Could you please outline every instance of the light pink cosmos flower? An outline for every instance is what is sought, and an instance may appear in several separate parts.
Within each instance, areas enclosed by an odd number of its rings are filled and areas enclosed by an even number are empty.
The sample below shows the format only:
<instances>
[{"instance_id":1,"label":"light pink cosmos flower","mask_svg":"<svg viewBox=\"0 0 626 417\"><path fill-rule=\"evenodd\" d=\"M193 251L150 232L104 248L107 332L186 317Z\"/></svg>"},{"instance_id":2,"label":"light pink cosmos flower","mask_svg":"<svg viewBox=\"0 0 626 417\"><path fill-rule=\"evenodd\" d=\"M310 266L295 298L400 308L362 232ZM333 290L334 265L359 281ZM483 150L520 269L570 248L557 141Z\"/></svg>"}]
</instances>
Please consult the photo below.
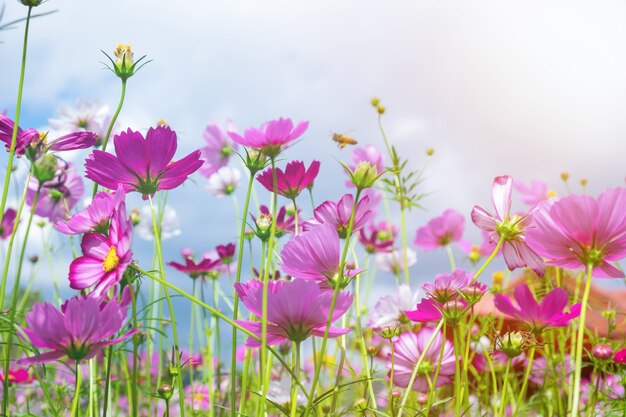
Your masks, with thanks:
<instances>
[{"instance_id":1,"label":"light pink cosmos flower","mask_svg":"<svg viewBox=\"0 0 626 417\"><path fill-rule=\"evenodd\" d=\"M187 406L197 411L205 410L209 410L210 406L210 392L208 384L194 381L192 383L186 386L184 390L185 394L185 402Z\"/></svg>"},{"instance_id":2,"label":"light pink cosmos flower","mask_svg":"<svg viewBox=\"0 0 626 417\"><path fill-rule=\"evenodd\" d=\"M83 256L74 259L70 265L69 272L70 288L81 290L95 286L89 297L99 297L107 290L115 285L121 280L126 269L132 260L131 242L132 236L132 222L126 217L125 204L122 203L112 217L109 230L107 236L97 233L87 233L83 236L81 245Z\"/></svg>"},{"instance_id":3,"label":"light pink cosmos flower","mask_svg":"<svg viewBox=\"0 0 626 417\"><path fill-rule=\"evenodd\" d=\"M405 284L401 284L397 290L397 294L384 296L379 299L374 307L367 324L368 327L378 330L385 328L393 328L399 326L406 321L405 311L415 309L419 298L419 291L413 292L409 286Z\"/></svg>"},{"instance_id":4,"label":"light pink cosmos flower","mask_svg":"<svg viewBox=\"0 0 626 417\"><path fill-rule=\"evenodd\" d=\"M463 215L452 209L447 209L442 215L431 219L425 226L418 228L414 242L417 246L427 251L444 247L453 242L458 242L462 237L464 227L465 219Z\"/></svg>"},{"instance_id":5,"label":"light pink cosmos flower","mask_svg":"<svg viewBox=\"0 0 626 417\"><path fill-rule=\"evenodd\" d=\"M12 233L14 226L17 212L13 208L8 208L5 212L2 218L0 225L0 238L3 240L9 237Z\"/></svg>"},{"instance_id":6,"label":"light pink cosmos flower","mask_svg":"<svg viewBox=\"0 0 626 417\"><path fill-rule=\"evenodd\" d=\"M40 138L39 132L35 129L30 128L25 130L23 130L18 126L15 148L15 154L19 156L24 155L26 148L32 143L38 142ZM7 152L10 150L13 131L15 125L13 120L2 114L0 114L0 141L5 143Z\"/></svg>"},{"instance_id":7,"label":"light pink cosmos flower","mask_svg":"<svg viewBox=\"0 0 626 417\"><path fill-rule=\"evenodd\" d=\"M402 249L393 248L389 251L385 252L380 252L376 254L376 261L377 267L381 270L392 273L397 274L414 265L417 261L417 254L412 248L407 248L407 266L404 262L404 255Z\"/></svg>"},{"instance_id":8,"label":"light pink cosmos flower","mask_svg":"<svg viewBox=\"0 0 626 417\"><path fill-rule=\"evenodd\" d=\"M297 342L301 342L311 336L323 336L324 334L333 295L333 291L321 289L317 283L304 280L297 279L292 281L270 281L268 289L267 314L267 345L275 345L289 340ZM263 282L256 280L251 280L245 284L236 283L235 288L239 296L250 312L262 318L263 290ZM339 292L337 298L332 317L332 322L338 320L350 307L352 303L352 295L346 292ZM239 320L239 324L260 337L262 332L262 323ZM347 333L351 330L331 327L329 331L329 337L334 338ZM250 336L245 344L249 347L260 347L261 343Z\"/></svg>"},{"instance_id":9,"label":"light pink cosmos flower","mask_svg":"<svg viewBox=\"0 0 626 417\"><path fill-rule=\"evenodd\" d=\"M457 298L464 289L466 289L472 280L473 276L462 269L458 268L450 274L446 273L438 274L435 278L433 283L427 283L423 284L423 288L427 296L441 303Z\"/></svg>"},{"instance_id":10,"label":"light pink cosmos flower","mask_svg":"<svg viewBox=\"0 0 626 417\"><path fill-rule=\"evenodd\" d=\"M334 226L341 238L345 238L347 233L352 210L354 203L354 196L351 194L346 194L340 198L339 202L327 201L318 206L314 211L314 218L306 222L305 229L321 224L329 224ZM357 232L369 222L373 217L373 213L370 204L370 198L366 195L359 200L356 206L352 232Z\"/></svg>"},{"instance_id":11,"label":"light pink cosmos flower","mask_svg":"<svg viewBox=\"0 0 626 417\"><path fill-rule=\"evenodd\" d=\"M91 203L87 208L76 213L67 221L58 221L55 225L56 229L65 234L70 235L85 233L93 231L101 232L108 230L109 222L115 211L119 209L120 205L125 201L125 192L120 184L114 193L100 192L96 194Z\"/></svg>"},{"instance_id":12,"label":"light pink cosmos flower","mask_svg":"<svg viewBox=\"0 0 626 417\"><path fill-rule=\"evenodd\" d=\"M564 268L580 269L593 266L592 274L596 277L623 278L625 273L612 265L608 261L618 261L626 257L626 195L626 188L615 188L604 191L597 199L584 195L573 195L541 204L532 216L534 228L527 232L527 243L540 255L547 259L548 264Z\"/></svg>"},{"instance_id":13,"label":"light pink cosmos flower","mask_svg":"<svg viewBox=\"0 0 626 417\"><path fill-rule=\"evenodd\" d=\"M401 334L394 342L394 359L388 354L386 368L394 370L394 384L401 387L408 387L414 369L421 355L425 352L420 370L411 389L421 392L428 392L429 388L428 377L436 388L451 383L455 370L454 346L442 336L441 332L437 332L430 347L426 350L429 340L434 336L434 329L425 327L417 333L409 332ZM442 348L443 343L443 354L438 379L434 380Z\"/></svg>"},{"instance_id":14,"label":"light pink cosmos flower","mask_svg":"<svg viewBox=\"0 0 626 417\"><path fill-rule=\"evenodd\" d=\"M377 147L371 144L368 144L363 147L358 147L353 150L352 155L351 154L353 163L348 165L351 170L354 171L360 162L369 162L372 166L376 167L378 173L382 173L385 169L384 164L384 154L379 151ZM346 186L354 188L355 187L351 180L346 181Z\"/></svg>"},{"instance_id":15,"label":"light pink cosmos flower","mask_svg":"<svg viewBox=\"0 0 626 417\"><path fill-rule=\"evenodd\" d=\"M494 300L494 304L496 308L506 315L514 318L528 324L533 332L539 333L545 328L566 326L571 320L579 316L581 307L579 303L573 304L567 313L563 311L567 307L568 301L568 296L567 291L561 288L555 288L546 295L539 304L527 285L523 284L516 287L514 292L514 296L518 306L515 306L511 301L508 296L501 294L496 294Z\"/></svg>"},{"instance_id":16,"label":"light pink cosmos flower","mask_svg":"<svg viewBox=\"0 0 626 417\"><path fill-rule=\"evenodd\" d=\"M281 262L283 272L293 277L306 280L329 281L343 280L345 275L351 278L362 271L353 269L339 272L340 260L340 240L334 227L328 224L322 224L293 238L284 247L281 253Z\"/></svg>"},{"instance_id":17,"label":"light pink cosmos flower","mask_svg":"<svg viewBox=\"0 0 626 417\"><path fill-rule=\"evenodd\" d=\"M289 199L294 199L306 188L311 184L319 173L320 163L319 161L314 160L307 169L302 161L292 161L287 164L284 172L280 168L276 168L277 193ZM273 169L270 167L257 176L257 179L268 191L273 192Z\"/></svg>"},{"instance_id":18,"label":"light pink cosmos flower","mask_svg":"<svg viewBox=\"0 0 626 417\"><path fill-rule=\"evenodd\" d=\"M26 198L27 204L32 205L37 189L41 187L40 193L35 210L35 214L47 218L53 223L67 218L69 212L76 204L82 196L84 191L83 183L81 177L77 174L73 165L59 160L59 164L57 170L53 179L40 185L39 181L35 178L31 177L28 187Z\"/></svg>"},{"instance_id":19,"label":"light pink cosmos flower","mask_svg":"<svg viewBox=\"0 0 626 417\"><path fill-rule=\"evenodd\" d=\"M236 168L225 166L220 168L210 176L205 187L210 193L219 198L222 198L233 193L236 189L239 183L241 176L241 172Z\"/></svg>"},{"instance_id":20,"label":"light pink cosmos flower","mask_svg":"<svg viewBox=\"0 0 626 417\"><path fill-rule=\"evenodd\" d=\"M260 149L264 153L270 157L275 157L290 143L302 135L308 127L308 121L300 122L295 128L291 119L278 118L278 119L269 121L265 123L259 128L250 128L245 130L243 136L233 132L227 132L232 140L244 146Z\"/></svg>"},{"instance_id":21,"label":"light pink cosmos flower","mask_svg":"<svg viewBox=\"0 0 626 417\"><path fill-rule=\"evenodd\" d=\"M231 140L227 132L220 127L217 123L210 123L205 129L203 135L206 145L200 149L202 158L204 163L199 170L200 174L208 178L220 169L228 164L231 155L238 145ZM227 124L227 131L235 130L230 120Z\"/></svg>"},{"instance_id":22,"label":"light pink cosmos flower","mask_svg":"<svg viewBox=\"0 0 626 417\"><path fill-rule=\"evenodd\" d=\"M135 329L118 338L112 338L126 323L127 308L130 298L126 290L121 302L116 299L109 300L101 298L85 297L81 295L72 298L64 303L59 312L51 303L36 303L26 317L27 328L23 329L31 344L39 349L48 349L50 350L30 358L23 359L19 362L23 364L37 364L57 360L67 356L71 360L77 361L90 359L97 355L104 347L119 343L127 339L137 331Z\"/></svg>"},{"instance_id":23,"label":"light pink cosmos flower","mask_svg":"<svg viewBox=\"0 0 626 417\"><path fill-rule=\"evenodd\" d=\"M200 168L203 162L200 158L200 151L196 150L178 161L172 162L177 146L177 134L165 125L149 129L145 137L139 132L135 132L130 129L114 137L115 155L95 149L85 163L87 177L102 186L111 189L116 189L121 183L126 193L136 191L142 194L144 200L153 195L159 190L170 190L179 186L193 173Z\"/></svg>"},{"instance_id":24,"label":"light pink cosmos flower","mask_svg":"<svg viewBox=\"0 0 626 417\"><path fill-rule=\"evenodd\" d=\"M513 181L510 176L499 176L494 179L492 190L492 200L496 214L492 215L481 207L475 205L471 214L472 220L479 228L490 232L490 240L498 242L501 237L503 241L501 250L507 266L511 270L527 266L540 276L544 276L545 268L543 261L527 244L525 240L525 233L530 226L532 219L528 216L510 215L511 203L511 194Z\"/></svg>"},{"instance_id":25,"label":"light pink cosmos flower","mask_svg":"<svg viewBox=\"0 0 626 417\"><path fill-rule=\"evenodd\" d=\"M97 136L95 133L86 131L75 131L61 136L53 140L48 141L46 134L46 139L42 145L45 149L53 151L66 151L89 148L95 145L97 140Z\"/></svg>"},{"instance_id":26,"label":"light pink cosmos flower","mask_svg":"<svg viewBox=\"0 0 626 417\"><path fill-rule=\"evenodd\" d=\"M521 194L521 198L522 202L530 206L534 206L548 199L555 194L549 190L547 186L543 181L533 180L529 186L520 181L514 181L514 186Z\"/></svg>"}]
</instances>

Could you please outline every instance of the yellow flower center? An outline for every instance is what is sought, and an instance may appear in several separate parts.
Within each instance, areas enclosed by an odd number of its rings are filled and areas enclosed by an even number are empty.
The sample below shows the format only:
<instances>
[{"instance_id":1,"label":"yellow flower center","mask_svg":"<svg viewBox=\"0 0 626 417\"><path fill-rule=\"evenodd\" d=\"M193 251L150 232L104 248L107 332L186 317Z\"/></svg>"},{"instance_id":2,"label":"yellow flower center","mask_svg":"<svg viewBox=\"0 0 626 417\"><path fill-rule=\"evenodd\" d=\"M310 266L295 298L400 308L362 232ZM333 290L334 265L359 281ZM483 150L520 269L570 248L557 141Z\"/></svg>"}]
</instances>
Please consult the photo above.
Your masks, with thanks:
<instances>
[{"instance_id":1,"label":"yellow flower center","mask_svg":"<svg viewBox=\"0 0 626 417\"><path fill-rule=\"evenodd\" d=\"M114 269L119 265L120 260L117 254L116 248L113 246L111 246L107 254L104 259L103 264L104 271L108 273L109 272Z\"/></svg>"}]
</instances>

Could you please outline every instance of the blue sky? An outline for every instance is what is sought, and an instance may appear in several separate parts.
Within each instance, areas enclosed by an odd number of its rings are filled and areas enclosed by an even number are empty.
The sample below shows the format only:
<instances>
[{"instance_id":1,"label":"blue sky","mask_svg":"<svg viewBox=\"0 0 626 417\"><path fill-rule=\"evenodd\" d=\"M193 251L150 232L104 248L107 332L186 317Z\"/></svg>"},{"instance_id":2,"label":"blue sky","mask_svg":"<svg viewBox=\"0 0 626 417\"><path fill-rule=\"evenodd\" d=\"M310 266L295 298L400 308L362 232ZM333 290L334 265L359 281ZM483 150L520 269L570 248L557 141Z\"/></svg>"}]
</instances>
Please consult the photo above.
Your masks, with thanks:
<instances>
[{"instance_id":1,"label":"blue sky","mask_svg":"<svg viewBox=\"0 0 626 417\"><path fill-rule=\"evenodd\" d=\"M50 0L39 8L43 11L58 9L58 13L33 21L21 126L44 127L60 103L72 103L79 98L96 98L114 108L119 92L119 80L103 68L101 49L111 53L118 43L132 43L136 56L145 54L154 61L129 82L127 100L121 118L123 127L145 129L164 117L179 134L179 157L202 145L201 132L208 121L231 119L242 129L282 115L311 122L304 140L284 154L285 159L322 160L323 166L316 186L317 202L337 198L346 191L338 186L341 169L335 160L349 158L330 141L331 132L347 132L362 143L382 144L369 98L378 95L387 107L386 125L399 153L417 169L423 164L427 147L436 149L423 183L426 211L413 211L408 219L410 240L417 227L449 207L468 215L474 203L489 207L492 177L506 173L525 181L544 179L560 194L566 193L558 177L562 171L570 171L573 180L589 178L589 193L596 194L606 187L624 185L626 145L626 52L626 5L618 0L592 4L580 1L477 2L273 1L224 1L196 2L97 0L88 1ZM231 200L218 200L206 193L202 177L169 194L171 204L179 211L183 235L166 242L167 259L175 259L183 246L201 252L237 237ZM0 61L4 64L0 81L0 107L13 115L18 76L22 26L0 34ZM421 253L411 275L416 283L448 268L445 253ZM23 17L26 9L14 0L6 4L5 20ZM146 256L150 247L137 241L137 251ZM473 226L467 223L467 237L479 236Z\"/></svg>"}]
</instances>

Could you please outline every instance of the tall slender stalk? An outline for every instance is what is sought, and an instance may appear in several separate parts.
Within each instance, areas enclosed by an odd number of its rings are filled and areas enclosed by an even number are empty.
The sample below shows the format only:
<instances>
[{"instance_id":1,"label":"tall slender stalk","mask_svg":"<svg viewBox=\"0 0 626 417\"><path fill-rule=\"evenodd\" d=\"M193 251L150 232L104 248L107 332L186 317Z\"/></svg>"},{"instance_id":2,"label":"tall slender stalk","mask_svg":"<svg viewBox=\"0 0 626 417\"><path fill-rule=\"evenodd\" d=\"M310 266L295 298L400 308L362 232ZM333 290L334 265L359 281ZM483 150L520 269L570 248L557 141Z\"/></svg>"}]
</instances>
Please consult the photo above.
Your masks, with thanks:
<instances>
[{"instance_id":1,"label":"tall slender stalk","mask_svg":"<svg viewBox=\"0 0 626 417\"><path fill-rule=\"evenodd\" d=\"M587 277L582 300L580 316L578 327L574 374L574 383L572 403L572 410L571 417L577 417L579 412L581 375L582 369L583 344L584 340L586 320L586 315L591 285L593 265L589 264L587 268Z\"/></svg>"}]
</instances>

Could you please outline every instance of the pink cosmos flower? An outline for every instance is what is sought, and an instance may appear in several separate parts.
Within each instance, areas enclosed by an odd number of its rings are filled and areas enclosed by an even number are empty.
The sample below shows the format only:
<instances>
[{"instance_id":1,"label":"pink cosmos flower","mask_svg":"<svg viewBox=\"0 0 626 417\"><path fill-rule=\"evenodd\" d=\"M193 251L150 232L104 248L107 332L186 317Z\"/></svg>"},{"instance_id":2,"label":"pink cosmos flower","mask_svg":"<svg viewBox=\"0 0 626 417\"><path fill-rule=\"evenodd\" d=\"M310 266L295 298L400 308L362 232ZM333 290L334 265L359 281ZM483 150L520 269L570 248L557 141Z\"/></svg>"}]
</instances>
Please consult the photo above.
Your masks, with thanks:
<instances>
[{"instance_id":1,"label":"pink cosmos flower","mask_svg":"<svg viewBox=\"0 0 626 417\"><path fill-rule=\"evenodd\" d=\"M14 227L16 216L16 210L10 208L5 211L0 224L0 238L4 240L9 237L12 233Z\"/></svg>"},{"instance_id":2,"label":"pink cosmos flower","mask_svg":"<svg viewBox=\"0 0 626 417\"><path fill-rule=\"evenodd\" d=\"M581 307L579 303L573 304L567 314L564 310L568 303L568 292L561 288L555 288L546 295L540 303L538 303L527 285L520 285L515 288L514 296L518 306L515 306L511 301L508 296L500 294L495 294L494 303L496 308L506 315L514 318L528 324L533 332L540 333L543 329L551 327L562 327L567 325L569 321L579 316Z\"/></svg>"},{"instance_id":3,"label":"pink cosmos flower","mask_svg":"<svg viewBox=\"0 0 626 417\"><path fill-rule=\"evenodd\" d=\"M24 155L26 148L33 142L39 142L39 132L35 129L31 128L24 130L18 127L15 149L15 154L19 156ZM7 153L10 149L13 130L15 125L13 120L2 114L0 114L0 141L5 142Z\"/></svg>"},{"instance_id":4,"label":"pink cosmos flower","mask_svg":"<svg viewBox=\"0 0 626 417\"><path fill-rule=\"evenodd\" d=\"M351 170L354 171L360 162L369 162L371 165L376 167L378 173L382 173L384 170L384 154L379 151L377 147L371 144L368 144L363 147L358 147L353 150L352 155L351 154L353 163L348 165ZM354 187L353 181L347 181L346 184L349 187Z\"/></svg>"},{"instance_id":5,"label":"pink cosmos flower","mask_svg":"<svg viewBox=\"0 0 626 417\"><path fill-rule=\"evenodd\" d=\"M295 217L293 214L287 215L287 211L285 206L280 206L276 215L276 226L275 237L279 238L288 233L295 233ZM258 225L257 220L263 217L269 221L267 231L266 229L267 237L269 237L269 228L271 225L271 214L269 208L262 204L259 208L261 216L257 217L250 213L250 215L254 222L254 223ZM260 231L256 232L260 234Z\"/></svg>"},{"instance_id":6,"label":"pink cosmos flower","mask_svg":"<svg viewBox=\"0 0 626 417\"><path fill-rule=\"evenodd\" d=\"M473 276L462 269L458 268L450 274L446 273L438 274L435 278L433 283L426 283L422 285L426 295L440 303L445 303L458 297L462 291L466 289L472 280Z\"/></svg>"},{"instance_id":7,"label":"pink cosmos flower","mask_svg":"<svg viewBox=\"0 0 626 417\"><path fill-rule=\"evenodd\" d=\"M626 257L626 189L622 188L608 189L596 199L585 195L574 195L543 203L533 214L534 228L527 232L527 243L540 255L547 259L548 264L564 268L578 269L593 266L592 273L596 277L623 278L625 273L609 263L609 261L618 261Z\"/></svg>"},{"instance_id":8,"label":"pink cosmos flower","mask_svg":"<svg viewBox=\"0 0 626 417\"><path fill-rule=\"evenodd\" d=\"M442 314L440 309L441 305L432 299L430 298L424 298L415 308L414 310L405 311L406 316L412 321L423 323L436 322L442 318Z\"/></svg>"},{"instance_id":9,"label":"pink cosmos flower","mask_svg":"<svg viewBox=\"0 0 626 417\"><path fill-rule=\"evenodd\" d=\"M216 251L221 262L226 265L232 263L235 254L236 248L234 243L229 243L225 245L219 245L216 247Z\"/></svg>"},{"instance_id":10,"label":"pink cosmos flower","mask_svg":"<svg viewBox=\"0 0 626 417\"><path fill-rule=\"evenodd\" d=\"M615 353L615 354L613 358L614 362L620 364L626 364L626 348L624 349L622 349Z\"/></svg>"},{"instance_id":11,"label":"pink cosmos flower","mask_svg":"<svg viewBox=\"0 0 626 417\"><path fill-rule=\"evenodd\" d=\"M310 336L324 336L325 329L334 291L321 289L317 283L304 280L297 279L292 281L270 281L268 290L267 325L267 341L269 346L281 343L287 340L302 342ZM252 280L244 284L236 283L235 288L239 296L250 312L259 317L262 317L263 283L257 280ZM352 295L346 292L339 292L332 318L333 322L340 318L350 307L352 303ZM262 330L262 324L258 322L238 321L244 327L260 337ZM342 329L331 327L329 331L329 337L336 337L348 333L350 329ZM249 347L261 347L260 342L250 336L245 344Z\"/></svg>"},{"instance_id":12,"label":"pink cosmos flower","mask_svg":"<svg viewBox=\"0 0 626 417\"><path fill-rule=\"evenodd\" d=\"M47 218L53 223L67 218L69 212L76 204L83 194L84 190L82 179L77 173L73 165L59 160L59 165L54 178L41 184L36 178L32 177L29 183L26 198L27 204L32 205L37 189L41 187L40 193L35 210L35 214Z\"/></svg>"},{"instance_id":13,"label":"pink cosmos flower","mask_svg":"<svg viewBox=\"0 0 626 417\"><path fill-rule=\"evenodd\" d=\"M319 173L320 163L319 161L314 160L307 169L302 161L292 161L287 164L284 173L280 168L276 168L277 193L289 199L294 199L299 195L301 191L308 187L314 180ZM268 191L273 192L273 172L271 166L256 177L257 179Z\"/></svg>"},{"instance_id":14,"label":"pink cosmos flower","mask_svg":"<svg viewBox=\"0 0 626 417\"><path fill-rule=\"evenodd\" d=\"M213 272L219 274L218 267L221 263L220 259L211 259L207 257L202 257L199 261L195 261L192 254L188 253L187 250L183 250L182 254L184 258L184 264L173 261L166 263L177 270L186 274L193 279L200 277L210 277Z\"/></svg>"},{"instance_id":15,"label":"pink cosmos flower","mask_svg":"<svg viewBox=\"0 0 626 417\"><path fill-rule=\"evenodd\" d=\"M393 248L389 251L385 252L380 252L376 254L376 261L377 267L381 270L395 274L399 274L405 270L405 268L409 268L417 262L417 254L412 248L407 248L407 266L404 262L404 255L402 249Z\"/></svg>"},{"instance_id":16,"label":"pink cosmos flower","mask_svg":"<svg viewBox=\"0 0 626 417\"><path fill-rule=\"evenodd\" d=\"M369 320L367 326L376 330L379 330L387 327L392 328L400 326L406 320L405 311L415 309L419 298L419 291L413 292L409 286L405 284L401 284L397 290L397 294L384 296L379 299L375 305Z\"/></svg>"},{"instance_id":17,"label":"pink cosmos flower","mask_svg":"<svg viewBox=\"0 0 626 417\"><path fill-rule=\"evenodd\" d=\"M134 334L136 330L131 331L118 338L112 338L126 323L127 307L130 300L128 296L124 296L120 302L116 299L107 300L102 298L86 297L79 295L66 301L59 312L51 303L36 303L26 317L27 328L23 329L31 344L39 349L50 349L50 350L30 358L23 359L19 362L25 364L36 364L53 361L65 357L77 361L90 359L97 355L104 347L122 342Z\"/></svg>"},{"instance_id":18,"label":"pink cosmos flower","mask_svg":"<svg viewBox=\"0 0 626 417\"><path fill-rule=\"evenodd\" d=\"M65 151L90 148L95 145L97 141L97 136L95 133L86 131L76 131L59 137L43 144L46 149L54 151Z\"/></svg>"},{"instance_id":19,"label":"pink cosmos flower","mask_svg":"<svg viewBox=\"0 0 626 417\"><path fill-rule=\"evenodd\" d=\"M366 234L365 227L360 230L358 239L368 253L389 252L394 242L395 237L397 234L397 228L392 224L386 221L382 221L377 224L370 223L367 228L369 232L369 238Z\"/></svg>"},{"instance_id":20,"label":"pink cosmos flower","mask_svg":"<svg viewBox=\"0 0 626 417\"><path fill-rule=\"evenodd\" d=\"M443 247L453 242L458 242L462 237L465 220L463 215L454 210L450 209L445 211L441 216L434 218L428 222L426 226L420 227L417 231L414 243L419 247L427 251Z\"/></svg>"},{"instance_id":21,"label":"pink cosmos flower","mask_svg":"<svg viewBox=\"0 0 626 417\"><path fill-rule=\"evenodd\" d=\"M422 353L426 352L414 383L411 389L421 392L428 392L429 388L428 377L436 388L451 383L455 370L454 346L442 336L441 332L437 332L430 347L426 350L429 340L433 337L434 329L425 327L417 333L409 332L401 334L394 342L394 359L388 354L386 368L394 370L394 382L397 386L404 387L408 386L414 369ZM442 348L443 343L443 354L438 379L434 380Z\"/></svg>"},{"instance_id":22,"label":"pink cosmos flower","mask_svg":"<svg viewBox=\"0 0 626 417\"><path fill-rule=\"evenodd\" d=\"M285 245L281 253L281 260L283 272L293 277L308 280L329 281L342 280L346 274L351 278L360 272L360 270L339 271L340 261L340 240L334 227L328 224L323 224L296 236Z\"/></svg>"},{"instance_id":23,"label":"pink cosmos flower","mask_svg":"<svg viewBox=\"0 0 626 417\"><path fill-rule=\"evenodd\" d=\"M102 232L108 230L109 222L115 211L119 210L120 205L124 202L125 194L121 185L119 185L117 190L113 193L103 192L98 192L93 199L91 203L87 208L76 213L67 221L58 221L55 225L56 229L65 234L70 235L79 234L94 231Z\"/></svg>"},{"instance_id":24,"label":"pink cosmos flower","mask_svg":"<svg viewBox=\"0 0 626 417\"><path fill-rule=\"evenodd\" d=\"M121 279L126 269L132 260L131 242L132 236L132 223L126 216L125 205L123 202L112 216L108 236L97 233L87 233L83 236L81 245L83 256L74 259L70 265L69 275L70 287L74 289L81 290L95 286L89 297L100 297L105 291L118 283Z\"/></svg>"},{"instance_id":25,"label":"pink cosmos flower","mask_svg":"<svg viewBox=\"0 0 626 417\"><path fill-rule=\"evenodd\" d=\"M114 137L116 156L99 150L94 150L85 163L87 177L102 186L111 189L115 189L121 184L126 192L136 191L142 194L145 201L149 195L153 195L159 190L170 190L179 186L193 173L200 168L203 162L200 158L200 151L196 150L178 161L172 162L177 146L177 140L176 133L166 126L159 126L148 130L145 139L142 134L129 129Z\"/></svg>"},{"instance_id":26,"label":"pink cosmos flower","mask_svg":"<svg viewBox=\"0 0 626 417\"><path fill-rule=\"evenodd\" d=\"M319 224L329 224L334 226L342 239L346 237L348 227L354 202L354 196L351 194L346 194L340 198L339 202L327 201L318 206L314 211L314 219L309 220L305 226L307 228L314 227ZM357 232L374 217L370 205L370 201L368 196L364 196L357 204L353 224L353 232Z\"/></svg>"},{"instance_id":27,"label":"pink cosmos flower","mask_svg":"<svg viewBox=\"0 0 626 417\"><path fill-rule=\"evenodd\" d=\"M19 368L17 369L10 369L8 375L8 380L10 384L27 384L33 382L35 378L30 375L27 369L23 368ZM0 372L0 382L4 382L4 375Z\"/></svg>"},{"instance_id":28,"label":"pink cosmos flower","mask_svg":"<svg viewBox=\"0 0 626 417\"><path fill-rule=\"evenodd\" d=\"M195 381L190 384L186 386L184 390L185 395L185 402L187 406L197 411L206 410L210 410L210 392L208 384L196 382Z\"/></svg>"},{"instance_id":29,"label":"pink cosmos flower","mask_svg":"<svg viewBox=\"0 0 626 417\"><path fill-rule=\"evenodd\" d=\"M554 195L554 192L549 191L548 187L543 181L533 180L529 186L520 181L514 181L514 186L521 194L521 198L522 202L530 206L534 206L548 199Z\"/></svg>"},{"instance_id":30,"label":"pink cosmos flower","mask_svg":"<svg viewBox=\"0 0 626 417\"><path fill-rule=\"evenodd\" d=\"M241 172L236 168L225 166L220 168L207 179L206 189L212 194L219 198L222 198L235 192L239 183L241 176Z\"/></svg>"},{"instance_id":31,"label":"pink cosmos flower","mask_svg":"<svg viewBox=\"0 0 626 417\"><path fill-rule=\"evenodd\" d=\"M200 149L202 158L204 163L199 170L200 174L208 178L222 167L226 166L234 150L237 150L237 144L231 140L227 132L220 127L217 123L211 123L205 128L203 136L207 145ZM234 130L231 122L227 122L227 130Z\"/></svg>"},{"instance_id":32,"label":"pink cosmos flower","mask_svg":"<svg viewBox=\"0 0 626 417\"><path fill-rule=\"evenodd\" d=\"M525 233L533 220L528 216L510 215L511 201L511 194L513 181L510 176L499 176L494 179L492 190L492 201L497 214L493 215L479 206L474 207L471 214L472 220L477 227L490 232L490 240L498 242L501 237L503 241L501 250L506 263L510 270L526 266L532 269L538 276L543 276L545 269L543 261L527 244L525 240Z\"/></svg>"},{"instance_id":33,"label":"pink cosmos flower","mask_svg":"<svg viewBox=\"0 0 626 417\"><path fill-rule=\"evenodd\" d=\"M259 128L252 128L246 129L243 136L233 132L227 132L232 140L244 146L260 149L264 153L270 157L275 157L290 143L302 135L308 127L308 122L304 121L299 123L295 128L291 119L278 118L278 119L269 121L265 123Z\"/></svg>"}]
</instances>

